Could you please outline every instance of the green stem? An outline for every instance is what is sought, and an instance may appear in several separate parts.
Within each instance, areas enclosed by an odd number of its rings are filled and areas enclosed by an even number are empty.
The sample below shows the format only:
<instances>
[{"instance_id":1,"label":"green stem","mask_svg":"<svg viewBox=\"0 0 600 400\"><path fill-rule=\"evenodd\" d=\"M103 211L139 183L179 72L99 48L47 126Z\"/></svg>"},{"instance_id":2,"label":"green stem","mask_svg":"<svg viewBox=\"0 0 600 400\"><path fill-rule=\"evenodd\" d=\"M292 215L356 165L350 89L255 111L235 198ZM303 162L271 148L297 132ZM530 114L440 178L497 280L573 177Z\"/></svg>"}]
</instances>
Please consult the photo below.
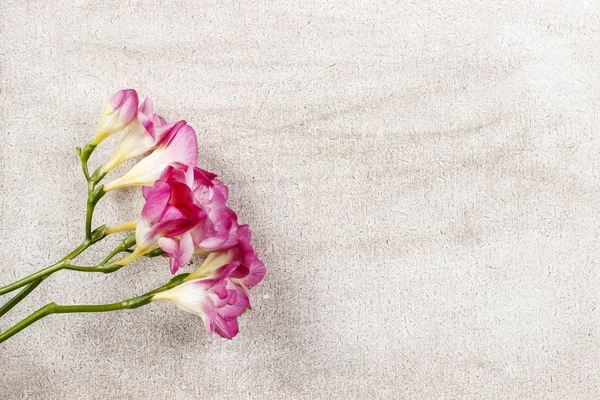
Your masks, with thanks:
<instances>
[{"instance_id":1,"label":"green stem","mask_svg":"<svg viewBox=\"0 0 600 400\"><path fill-rule=\"evenodd\" d=\"M82 168L85 177L88 182L90 181L90 178L88 170L88 162L89 158L94 150L95 150L96 146L90 143L89 143L82 149L78 148L78 153L81 160Z\"/></svg>"},{"instance_id":2,"label":"green stem","mask_svg":"<svg viewBox=\"0 0 600 400\"><path fill-rule=\"evenodd\" d=\"M91 238L91 230L93 214L95 206L95 205L90 202L89 199L89 194L86 209L86 215L85 230L86 240L90 240Z\"/></svg>"},{"instance_id":3,"label":"green stem","mask_svg":"<svg viewBox=\"0 0 600 400\"><path fill-rule=\"evenodd\" d=\"M86 211L86 223L85 228L86 240L92 240L92 233L91 229L94 209L98 202L105 194L103 188L103 184L96 188L95 189L93 181L88 181L88 197Z\"/></svg>"},{"instance_id":4,"label":"green stem","mask_svg":"<svg viewBox=\"0 0 600 400\"><path fill-rule=\"evenodd\" d=\"M41 278L44 278L64 268L67 262L79 255L91 245L91 241L86 240L79 246L62 259L56 263L47 267L13 283L0 288L0 295L6 294Z\"/></svg>"},{"instance_id":5,"label":"green stem","mask_svg":"<svg viewBox=\"0 0 600 400\"><path fill-rule=\"evenodd\" d=\"M118 270L123 267L123 265L117 264L102 265L92 266L81 266L73 265L69 264L64 267L64 269L75 271L84 272L89 272L93 273L97 272L108 273L114 272Z\"/></svg>"},{"instance_id":6,"label":"green stem","mask_svg":"<svg viewBox=\"0 0 600 400\"><path fill-rule=\"evenodd\" d=\"M4 332L0 336L0 344L32 324L41 319L51 314L70 313L104 312L138 308L151 302L153 296L158 292L167 290L180 284L188 274L181 274L172 279L165 285L143 295L120 302L100 305L78 305L64 306L53 303L49 303Z\"/></svg>"},{"instance_id":7,"label":"green stem","mask_svg":"<svg viewBox=\"0 0 600 400\"><path fill-rule=\"evenodd\" d=\"M0 288L0 295L3 295L35 281L41 278L45 278L54 273L65 268L69 264L71 260L75 258L92 245L96 243L104 238L104 231L105 227L101 226L93 231L90 240L87 239L76 248L56 263L47 267L13 283Z\"/></svg>"},{"instance_id":8,"label":"green stem","mask_svg":"<svg viewBox=\"0 0 600 400\"><path fill-rule=\"evenodd\" d=\"M86 221L85 230L86 240L91 240L92 231L91 230L93 213L96 205L99 200L104 194L102 187L96 188L95 186L99 181L97 174L98 170L90 177L88 166L88 160L97 146L89 143L82 149L78 149L78 153L81 160L82 169L88 186L88 191L86 213Z\"/></svg>"},{"instance_id":9,"label":"green stem","mask_svg":"<svg viewBox=\"0 0 600 400\"><path fill-rule=\"evenodd\" d=\"M35 289L45 278L41 278L37 280L30 283L15 296L10 300L6 304L0 308L0 318L4 315L9 311L21 301Z\"/></svg>"},{"instance_id":10,"label":"green stem","mask_svg":"<svg viewBox=\"0 0 600 400\"><path fill-rule=\"evenodd\" d=\"M0 295L3 295L38 280L38 279L47 277L53 273L65 268L66 264L62 261L56 263L24 278L17 281L13 283L0 288Z\"/></svg>"},{"instance_id":11,"label":"green stem","mask_svg":"<svg viewBox=\"0 0 600 400\"><path fill-rule=\"evenodd\" d=\"M100 305L84 305L62 306L55 303L50 303L38 310L11 328L0 334L0 344L6 340L35 322L51 314L85 312L104 312L135 308L140 307L150 302L152 295L146 295L116 303Z\"/></svg>"},{"instance_id":12,"label":"green stem","mask_svg":"<svg viewBox=\"0 0 600 400\"><path fill-rule=\"evenodd\" d=\"M88 185L88 196L86 212L85 241L70 253L56 263L48 267L14 283L0 288L0 295L6 294L23 286L28 286L20 292L8 302L0 308L0 317L11 309L33 291L45 278L53 273L65 268L70 263L71 259L75 258L85 250L105 237L105 226L102 226L92 231L91 227L94 209L98 201L103 197L104 193L102 186L95 188L95 185L104 177L98 172L102 172L100 168L90 177L88 169L88 160L97 145L87 144L83 149L79 148L77 150L81 161L82 169ZM125 240L121 245L114 250L109 255L101 264L104 265L117 254L131 247L131 244L124 248ZM133 243L135 239L131 242L132 237L128 237L129 242Z\"/></svg>"},{"instance_id":13,"label":"green stem","mask_svg":"<svg viewBox=\"0 0 600 400\"><path fill-rule=\"evenodd\" d=\"M135 234L133 233L124 239L121 244L110 252L101 263L95 266L79 266L68 263L64 266L64 269L83 272L100 272L107 273L114 272L118 270L124 266L119 264L114 263L110 264L109 263L116 255L122 252L127 252L134 243L135 245Z\"/></svg>"},{"instance_id":14,"label":"green stem","mask_svg":"<svg viewBox=\"0 0 600 400\"><path fill-rule=\"evenodd\" d=\"M99 182L106 176L107 172L104 172L103 168L102 167L98 167L95 171L90 178L91 181L95 184L96 184Z\"/></svg>"}]
</instances>

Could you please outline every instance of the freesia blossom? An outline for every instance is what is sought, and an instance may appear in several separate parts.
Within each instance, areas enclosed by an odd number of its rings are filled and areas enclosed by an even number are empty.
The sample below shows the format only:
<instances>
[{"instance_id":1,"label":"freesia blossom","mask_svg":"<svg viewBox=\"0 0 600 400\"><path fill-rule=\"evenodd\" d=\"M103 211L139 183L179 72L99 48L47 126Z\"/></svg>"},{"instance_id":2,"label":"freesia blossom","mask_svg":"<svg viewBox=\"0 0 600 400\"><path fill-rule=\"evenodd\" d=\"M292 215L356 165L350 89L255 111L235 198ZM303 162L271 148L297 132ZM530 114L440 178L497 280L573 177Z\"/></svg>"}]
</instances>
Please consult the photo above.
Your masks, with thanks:
<instances>
[{"instance_id":1,"label":"freesia blossom","mask_svg":"<svg viewBox=\"0 0 600 400\"><path fill-rule=\"evenodd\" d=\"M235 282L241 286L245 291L257 285L264 277L266 272L264 264L259 258L258 255L250 243L252 235L248 225L242 225L236 230L237 242L235 246L225 251L210 253L200 268L190 274L187 279L205 278L224 266L236 265L243 273L238 273Z\"/></svg>"},{"instance_id":2,"label":"freesia blossom","mask_svg":"<svg viewBox=\"0 0 600 400\"><path fill-rule=\"evenodd\" d=\"M135 165L131 170L121 177L105 185L103 190L106 192L119 188L131 186L152 186L166 167L174 165L178 163L196 165L198 152L196 133L189 125L178 123L174 128L169 131L153 152Z\"/></svg>"},{"instance_id":3,"label":"freesia blossom","mask_svg":"<svg viewBox=\"0 0 600 400\"><path fill-rule=\"evenodd\" d=\"M184 121L168 124L162 117L153 113L153 105L151 99L146 98L140 107L136 118L126 129L112 157L102 168L102 173L105 174L120 164L128 160L143 154L155 148L165 137L178 130L187 123Z\"/></svg>"},{"instance_id":4,"label":"freesia blossom","mask_svg":"<svg viewBox=\"0 0 600 400\"><path fill-rule=\"evenodd\" d=\"M247 293L239 286L234 283L234 279L244 272L235 264L231 264L214 272L211 276L204 278L189 280L171 289L155 294L152 301L165 300L173 302L181 309L201 317L205 325L206 331L210 336L214 332L224 338L231 339L237 335L239 328L237 319L250 305Z\"/></svg>"},{"instance_id":5,"label":"freesia blossom","mask_svg":"<svg viewBox=\"0 0 600 400\"><path fill-rule=\"evenodd\" d=\"M177 164L173 167L167 167L159 179L168 184L172 190L190 190L193 196L193 203L202 211L197 223L187 232L178 237L164 237L157 242L170 259L170 267L173 274L177 272L180 267L187 264L196 250L204 252L232 247L237 241L237 218L233 212L226 207L228 188L213 174L191 165ZM150 188L143 188L145 193ZM172 192L171 196L180 194Z\"/></svg>"},{"instance_id":6,"label":"freesia blossom","mask_svg":"<svg viewBox=\"0 0 600 400\"><path fill-rule=\"evenodd\" d=\"M109 101L105 107L102 114L97 134L91 143L97 145L109 136L120 131L133 122L136 117L138 109L138 96L136 91L132 89L125 89L117 92Z\"/></svg>"},{"instance_id":7,"label":"freesia blossom","mask_svg":"<svg viewBox=\"0 0 600 400\"><path fill-rule=\"evenodd\" d=\"M218 179L216 175L196 167L194 167L193 182L191 186L196 201L203 209L207 213L208 218L202 221L193 228L190 232L194 242L197 251L202 253L223 250L231 247L236 244L237 217L235 213L230 209L226 207L228 196L228 188Z\"/></svg>"},{"instance_id":8,"label":"freesia blossom","mask_svg":"<svg viewBox=\"0 0 600 400\"><path fill-rule=\"evenodd\" d=\"M144 187L143 194L146 201L136 227L136 242L137 246L134 252L119 262L124 265L157 248L164 246L166 251L171 252L173 256L172 263L187 263L194 251L194 247L189 230L207 216L202 209L196 204L191 190L188 184L184 181L173 179L174 167L167 167L163 173L160 179L156 181L152 187ZM174 240L177 244L175 247Z\"/></svg>"},{"instance_id":9,"label":"freesia blossom","mask_svg":"<svg viewBox=\"0 0 600 400\"><path fill-rule=\"evenodd\" d=\"M223 252L209 254L207 258L200 268L186 277L184 283L166 291L160 292L153 297L153 301L162 300L167 300L174 303L183 310L200 316L203 320L208 334L215 332L222 337L232 339L239 331L237 319L246 309L250 309L249 290L261 281L265 275L265 267L250 243L251 233L247 225L241 225L237 231L237 243L234 247Z\"/></svg>"}]
</instances>

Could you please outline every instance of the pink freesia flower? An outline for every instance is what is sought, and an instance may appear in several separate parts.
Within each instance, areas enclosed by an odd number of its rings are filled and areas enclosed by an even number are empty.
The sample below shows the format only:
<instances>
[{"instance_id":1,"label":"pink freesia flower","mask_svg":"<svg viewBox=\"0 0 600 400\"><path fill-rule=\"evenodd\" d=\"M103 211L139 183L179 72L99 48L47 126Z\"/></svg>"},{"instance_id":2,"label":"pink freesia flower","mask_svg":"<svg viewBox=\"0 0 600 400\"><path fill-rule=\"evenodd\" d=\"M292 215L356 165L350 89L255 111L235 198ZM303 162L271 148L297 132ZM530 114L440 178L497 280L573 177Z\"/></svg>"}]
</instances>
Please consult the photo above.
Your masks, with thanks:
<instances>
[{"instance_id":1,"label":"pink freesia flower","mask_svg":"<svg viewBox=\"0 0 600 400\"><path fill-rule=\"evenodd\" d=\"M189 261L195 250L205 252L233 246L237 240L235 235L237 224L235 213L226 207L228 188L213 174L191 165L177 164L173 167L167 168L160 179L170 184L175 183L184 184L192 191L194 204L203 211L201 219L179 240L168 238L159 241L160 247L165 251L165 255L171 258L170 263L172 274L176 273L178 269ZM175 185L171 187L180 187Z\"/></svg>"},{"instance_id":2,"label":"pink freesia flower","mask_svg":"<svg viewBox=\"0 0 600 400\"><path fill-rule=\"evenodd\" d=\"M228 266L235 265L238 271L234 280L245 292L249 289L255 286L264 278L266 271L264 264L259 258L258 255L250 243L252 235L248 225L242 225L237 229L236 234L237 238L235 246L225 251L212 253L209 254L200 268L189 275L187 279L203 278L211 275L221 268Z\"/></svg>"},{"instance_id":3,"label":"pink freesia flower","mask_svg":"<svg viewBox=\"0 0 600 400\"><path fill-rule=\"evenodd\" d=\"M153 114L153 104L150 98L146 98L144 102L141 104L136 117L132 123L125 129L125 133L118 144L115 152L112 157L102 168L102 173L107 173L118 165L128 160L143 154L155 148L165 137L178 130L186 124L184 120L176 123L167 124L165 120L157 114Z\"/></svg>"},{"instance_id":4,"label":"pink freesia flower","mask_svg":"<svg viewBox=\"0 0 600 400\"><path fill-rule=\"evenodd\" d=\"M208 218L195 226L191 231L192 238L198 252L210 252L222 250L231 247L235 244L236 238L235 234L237 230L237 216L232 210L226 207L228 196L228 188L218 179L216 175L196 167L194 170L194 180L192 186L192 190L197 203L201 205L208 216Z\"/></svg>"},{"instance_id":5,"label":"pink freesia flower","mask_svg":"<svg viewBox=\"0 0 600 400\"><path fill-rule=\"evenodd\" d=\"M125 89L117 92L108 102L103 111L100 122L97 135L91 143L96 146L107 137L123 129L133 122L136 117L138 109L138 96L136 91L132 89Z\"/></svg>"},{"instance_id":6,"label":"pink freesia flower","mask_svg":"<svg viewBox=\"0 0 600 400\"><path fill-rule=\"evenodd\" d=\"M224 338L231 339L236 336L239 330L237 319L249 306L249 299L246 292L233 282L241 271L235 263L215 271L211 276L205 278L189 280L169 290L158 293L153 297L152 301L165 300L173 302L183 310L199 316L203 319L207 332L210 336L214 332Z\"/></svg>"},{"instance_id":7,"label":"pink freesia flower","mask_svg":"<svg viewBox=\"0 0 600 400\"><path fill-rule=\"evenodd\" d=\"M146 200L136 227L136 242L137 246L134 253L122 260L123 265L152 250L161 247L172 256L172 269L176 270L182 264L189 262L194 250L193 242L188 231L206 217L204 211L196 205L190 188L186 183L176 179L172 179L174 168L169 166L158 181L151 187L144 188L143 193Z\"/></svg>"},{"instance_id":8,"label":"pink freesia flower","mask_svg":"<svg viewBox=\"0 0 600 400\"><path fill-rule=\"evenodd\" d=\"M154 151L135 165L132 169L123 176L105 185L103 190L107 192L115 189L130 186L152 186L159 177L165 168L177 164L187 164L196 165L198 152L197 141L195 131L181 120L163 138Z\"/></svg>"}]
</instances>

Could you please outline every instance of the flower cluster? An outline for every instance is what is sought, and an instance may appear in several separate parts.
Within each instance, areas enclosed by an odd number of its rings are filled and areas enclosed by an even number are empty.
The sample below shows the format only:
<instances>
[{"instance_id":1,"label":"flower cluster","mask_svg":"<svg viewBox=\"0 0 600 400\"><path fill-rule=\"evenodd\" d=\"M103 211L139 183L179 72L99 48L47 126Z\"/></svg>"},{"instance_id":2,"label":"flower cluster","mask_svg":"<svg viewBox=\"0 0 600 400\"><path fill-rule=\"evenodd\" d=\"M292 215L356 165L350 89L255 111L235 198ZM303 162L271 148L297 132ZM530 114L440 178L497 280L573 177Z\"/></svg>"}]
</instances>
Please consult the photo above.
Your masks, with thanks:
<instances>
[{"instance_id":1,"label":"flower cluster","mask_svg":"<svg viewBox=\"0 0 600 400\"><path fill-rule=\"evenodd\" d=\"M182 284L154 295L153 300L170 300L183 309L201 317L209 334L215 332L224 338L233 338L238 332L237 317L251 307L248 290L261 281L265 274L265 268L250 243L251 233L247 225L239 225L236 213L227 206L228 188L215 175L196 166L198 151L195 131L184 121L170 123L154 112L152 101L146 98L140 105L136 91L130 89L117 92L105 107L97 135L92 144L97 145L108 136L122 131L123 135L112 158L100 169L99 174L103 176L123 162L146 153L151 152L124 175L104 185L105 192L128 186L142 186L142 192L146 202L135 227L136 247L132 254L121 261L123 265L159 248L170 258L170 273L175 274L190 261L195 253L208 255L201 267L189 275Z\"/></svg>"}]
</instances>

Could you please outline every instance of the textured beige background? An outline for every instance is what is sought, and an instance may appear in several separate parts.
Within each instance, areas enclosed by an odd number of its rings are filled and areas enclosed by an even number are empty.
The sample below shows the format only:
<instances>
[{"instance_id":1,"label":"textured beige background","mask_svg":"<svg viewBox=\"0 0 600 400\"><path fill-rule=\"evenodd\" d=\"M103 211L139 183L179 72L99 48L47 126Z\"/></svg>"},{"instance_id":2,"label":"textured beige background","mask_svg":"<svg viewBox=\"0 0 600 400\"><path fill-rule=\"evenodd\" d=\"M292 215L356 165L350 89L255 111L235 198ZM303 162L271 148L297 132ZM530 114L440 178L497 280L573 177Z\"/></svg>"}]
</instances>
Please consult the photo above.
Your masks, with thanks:
<instances>
[{"instance_id":1,"label":"textured beige background","mask_svg":"<svg viewBox=\"0 0 600 400\"><path fill-rule=\"evenodd\" d=\"M252 293L256 310L241 317L241 335L231 342L205 336L200 321L168 304L156 304L134 311L97 315L50 316L0 347L0 398L5 399L316 399L600 398L599 222L600 4L596 1L301 1L197 1L61 2L1 1L1 166L0 283L7 283L59 258L82 238L84 189L74 149L91 138L104 102L118 88L133 87L154 99L159 112L171 119L186 118L199 132L200 165L218 173L231 188L232 205L255 232L255 244L268 267L267 279ZM110 301L140 294L169 278L165 260L137 264L109 276L58 273L0 323L3 329L50 300L66 304ZM109 194L100 205L97 222L116 222L135 217L142 204L138 190ZM82 263L97 260L117 239L87 255ZM114 140L101 147L93 162L107 158Z\"/></svg>"}]
</instances>

